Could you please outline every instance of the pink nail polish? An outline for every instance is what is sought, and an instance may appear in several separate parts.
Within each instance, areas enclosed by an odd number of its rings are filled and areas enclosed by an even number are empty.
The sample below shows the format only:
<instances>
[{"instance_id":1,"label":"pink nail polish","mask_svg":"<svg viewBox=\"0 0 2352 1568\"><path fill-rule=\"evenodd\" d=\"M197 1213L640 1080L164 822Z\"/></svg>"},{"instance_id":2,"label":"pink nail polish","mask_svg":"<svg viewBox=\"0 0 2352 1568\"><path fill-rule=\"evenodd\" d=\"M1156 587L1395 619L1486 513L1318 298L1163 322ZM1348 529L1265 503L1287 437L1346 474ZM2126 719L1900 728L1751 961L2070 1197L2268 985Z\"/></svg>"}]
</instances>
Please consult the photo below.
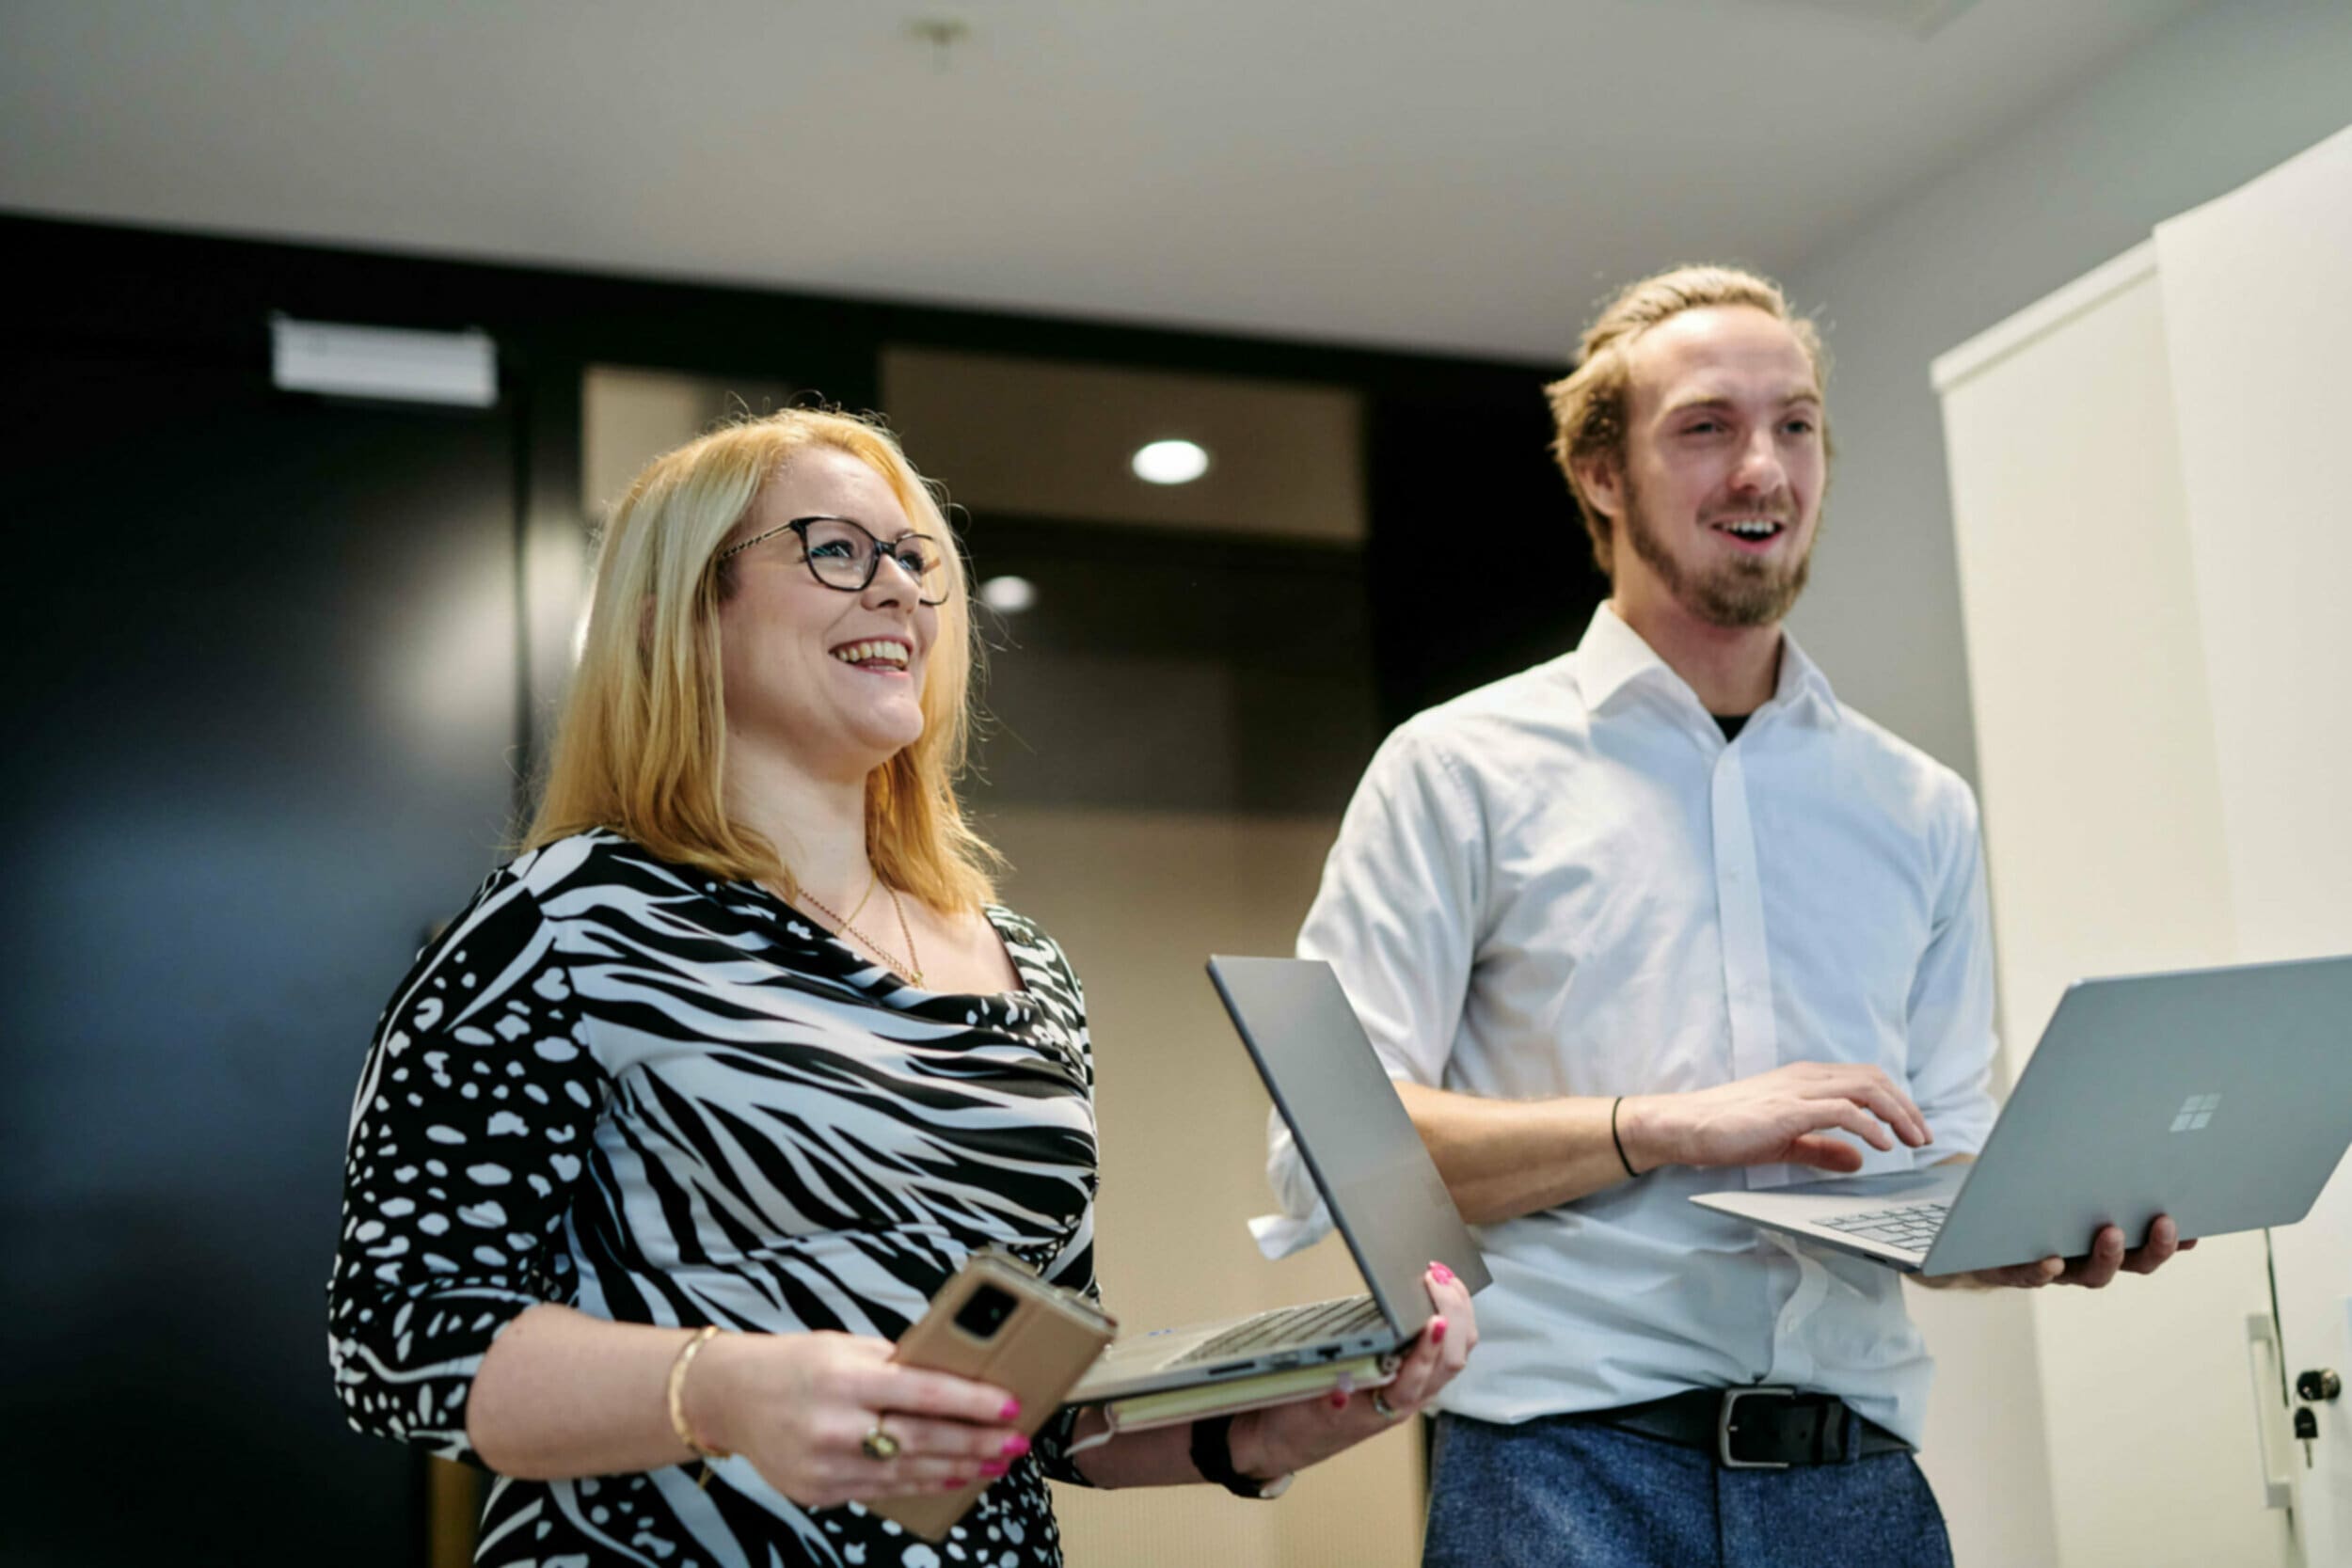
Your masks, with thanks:
<instances>
[{"instance_id":1,"label":"pink nail polish","mask_svg":"<svg viewBox=\"0 0 2352 1568\"><path fill-rule=\"evenodd\" d=\"M1443 1317L1431 1319L1428 1332L1432 1343L1441 1343L1445 1337L1448 1325Z\"/></svg>"},{"instance_id":2,"label":"pink nail polish","mask_svg":"<svg viewBox=\"0 0 2352 1568\"><path fill-rule=\"evenodd\" d=\"M1441 1284L1454 1282L1454 1276L1452 1271L1441 1262L1432 1262L1430 1271L1436 1279Z\"/></svg>"},{"instance_id":3,"label":"pink nail polish","mask_svg":"<svg viewBox=\"0 0 2352 1568\"><path fill-rule=\"evenodd\" d=\"M1007 1458L1017 1457L1028 1453L1032 1446L1029 1439L1024 1435L1015 1434L1006 1440L999 1452Z\"/></svg>"},{"instance_id":4,"label":"pink nail polish","mask_svg":"<svg viewBox=\"0 0 2352 1568\"><path fill-rule=\"evenodd\" d=\"M1009 1466L1003 1461L993 1460L984 1462L977 1466L981 1474L991 1478L1000 1477L1008 1473Z\"/></svg>"},{"instance_id":5,"label":"pink nail polish","mask_svg":"<svg viewBox=\"0 0 2352 1568\"><path fill-rule=\"evenodd\" d=\"M1004 1420L1011 1420L1017 1418L1021 1412L1021 1403L1017 1398L1009 1398L999 1413L999 1419Z\"/></svg>"}]
</instances>

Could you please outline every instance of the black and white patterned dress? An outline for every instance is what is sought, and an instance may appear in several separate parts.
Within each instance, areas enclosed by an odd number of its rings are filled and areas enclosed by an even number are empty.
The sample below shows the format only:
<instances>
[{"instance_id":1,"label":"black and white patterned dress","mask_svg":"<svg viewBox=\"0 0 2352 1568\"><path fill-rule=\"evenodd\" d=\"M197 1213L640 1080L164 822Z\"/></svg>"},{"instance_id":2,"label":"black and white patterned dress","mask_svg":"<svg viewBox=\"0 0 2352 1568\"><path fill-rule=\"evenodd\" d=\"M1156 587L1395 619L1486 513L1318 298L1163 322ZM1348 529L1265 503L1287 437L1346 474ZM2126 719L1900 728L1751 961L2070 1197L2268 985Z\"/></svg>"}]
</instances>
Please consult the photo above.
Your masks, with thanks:
<instances>
[{"instance_id":1,"label":"black and white patterned dress","mask_svg":"<svg viewBox=\"0 0 2352 1568\"><path fill-rule=\"evenodd\" d=\"M993 997L921 992L849 949L766 890L660 862L616 833L594 831L549 844L500 869L423 954L389 1004L354 1099L341 1243L329 1289L329 1344L337 1388L354 1426L478 1464L466 1439L466 1400L484 1354L501 1328L532 1304L558 1301L611 1321L776 1332L830 1329L897 1339L970 1252L997 1243L1065 1285L1093 1292L1091 1219L1097 1168L1090 1058L1080 988L1057 944L1017 914L990 909L1025 989ZM477 1563L553 1568L625 1563L677 1568L816 1563L883 1568L1016 1567L1061 1560L1044 1475L1075 1480L1053 1425L937 1548L854 1507L807 1512L778 1494L740 1457L719 1465L706 1491L691 1466L557 1482L497 1479L485 1508Z\"/></svg>"}]
</instances>

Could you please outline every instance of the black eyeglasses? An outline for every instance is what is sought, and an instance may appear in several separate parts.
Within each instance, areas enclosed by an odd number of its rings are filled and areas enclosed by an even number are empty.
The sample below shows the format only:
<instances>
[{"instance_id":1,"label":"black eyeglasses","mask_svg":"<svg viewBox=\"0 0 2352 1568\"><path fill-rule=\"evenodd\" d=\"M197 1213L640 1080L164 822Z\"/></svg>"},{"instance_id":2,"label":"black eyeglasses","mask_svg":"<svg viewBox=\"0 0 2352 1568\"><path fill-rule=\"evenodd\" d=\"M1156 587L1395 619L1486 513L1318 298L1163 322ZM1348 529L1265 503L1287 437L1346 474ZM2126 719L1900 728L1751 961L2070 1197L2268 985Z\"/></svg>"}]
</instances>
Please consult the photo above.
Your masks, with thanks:
<instances>
[{"instance_id":1,"label":"black eyeglasses","mask_svg":"<svg viewBox=\"0 0 2352 1568\"><path fill-rule=\"evenodd\" d=\"M799 536L811 575L823 586L846 593L862 593L872 583L883 559L890 559L917 586L918 601L927 606L940 606L947 596L949 581L945 552L930 536L911 532L886 545L859 523L844 517L817 515L796 518L722 550L716 559L723 561L787 531Z\"/></svg>"}]
</instances>

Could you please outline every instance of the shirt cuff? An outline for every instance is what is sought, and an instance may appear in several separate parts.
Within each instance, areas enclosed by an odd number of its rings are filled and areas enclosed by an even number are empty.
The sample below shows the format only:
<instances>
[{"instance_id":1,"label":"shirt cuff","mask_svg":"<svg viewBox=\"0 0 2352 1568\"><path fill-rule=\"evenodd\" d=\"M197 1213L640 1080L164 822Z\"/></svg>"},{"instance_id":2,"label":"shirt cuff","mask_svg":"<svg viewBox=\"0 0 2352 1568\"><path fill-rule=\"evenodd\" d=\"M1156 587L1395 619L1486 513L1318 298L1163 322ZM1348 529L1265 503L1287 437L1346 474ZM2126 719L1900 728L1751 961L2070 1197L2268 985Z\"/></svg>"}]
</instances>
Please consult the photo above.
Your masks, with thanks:
<instances>
[{"instance_id":1,"label":"shirt cuff","mask_svg":"<svg viewBox=\"0 0 2352 1568\"><path fill-rule=\"evenodd\" d=\"M1335 1227L1327 1206L1319 1201L1313 1210L1303 1218L1281 1213L1260 1215L1249 1220L1248 1227L1263 1256L1269 1260L1278 1260L1301 1251L1329 1235Z\"/></svg>"}]
</instances>

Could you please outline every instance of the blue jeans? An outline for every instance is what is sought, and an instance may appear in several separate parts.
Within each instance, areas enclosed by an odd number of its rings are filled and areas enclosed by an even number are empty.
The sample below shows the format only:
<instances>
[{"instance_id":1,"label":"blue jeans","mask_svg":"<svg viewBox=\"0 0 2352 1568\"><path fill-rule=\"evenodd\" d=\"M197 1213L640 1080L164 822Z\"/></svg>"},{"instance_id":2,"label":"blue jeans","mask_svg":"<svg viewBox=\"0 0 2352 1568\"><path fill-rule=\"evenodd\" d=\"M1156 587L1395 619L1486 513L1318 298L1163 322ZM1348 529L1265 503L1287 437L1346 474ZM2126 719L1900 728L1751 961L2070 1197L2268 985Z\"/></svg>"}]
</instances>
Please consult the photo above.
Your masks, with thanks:
<instances>
[{"instance_id":1,"label":"blue jeans","mask_svg":"<svg viewBox=\"0 0 2352 1568\"><path fill-rule=\"evenodd\" d=\"M1721 1469L1708 1453L1588 1422L1556 1417L1507 1427L1449 1415L1438 1417L1423 1568L1951 1568L1950 1549L1940 1509L1911 1455L1898 1451L1841 1464L1775 1470Z\"/></svg>"}]
</instances>

